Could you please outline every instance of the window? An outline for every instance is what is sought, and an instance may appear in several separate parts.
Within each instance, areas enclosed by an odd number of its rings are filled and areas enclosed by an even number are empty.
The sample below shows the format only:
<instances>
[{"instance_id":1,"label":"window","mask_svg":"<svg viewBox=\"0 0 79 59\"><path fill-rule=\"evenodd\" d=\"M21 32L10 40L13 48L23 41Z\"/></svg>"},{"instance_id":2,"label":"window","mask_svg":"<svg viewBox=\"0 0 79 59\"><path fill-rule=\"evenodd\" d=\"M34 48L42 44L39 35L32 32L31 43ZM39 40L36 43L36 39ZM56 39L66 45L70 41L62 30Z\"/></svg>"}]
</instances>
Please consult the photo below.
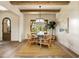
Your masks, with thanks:
<instances>
[{"instance_id":1,"label":"window","mask_svg":"<svg viewBox=\"0 0 79 59\"><path fill-rule=\"evenodd\" d=\"M37 22L36 20L31 20L31 25L30 30L31 28L31 33L36 33L40 31L44 31L42 32L47 33L47 28L45 27L48 22L48 20L44 20L44 22L39 22L41 21Z\"/></svg>"}]
</instances>

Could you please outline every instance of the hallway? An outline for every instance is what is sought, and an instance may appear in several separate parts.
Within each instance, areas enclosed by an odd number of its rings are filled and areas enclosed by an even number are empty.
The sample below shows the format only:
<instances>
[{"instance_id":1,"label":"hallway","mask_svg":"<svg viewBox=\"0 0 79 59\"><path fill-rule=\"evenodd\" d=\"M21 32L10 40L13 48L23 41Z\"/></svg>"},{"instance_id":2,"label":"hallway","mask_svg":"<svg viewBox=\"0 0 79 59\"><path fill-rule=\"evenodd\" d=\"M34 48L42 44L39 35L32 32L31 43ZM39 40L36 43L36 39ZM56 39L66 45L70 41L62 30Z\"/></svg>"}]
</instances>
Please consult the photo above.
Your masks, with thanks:
<instances>
[{"instance_id":1,"label":"hallway","mask_svg":"<svg viewBox=\"0 0 79 59\"><path fill-rule=\"evenodd\" d=\"M45 46L42 46L40 49L40 46L35 45L35 44L29 47L27 44L27 41L25 41L20 43L18 42L0 42L0 58L25 58L23 57L30 58L39 58L37 57L42 58L66 58L79 57L66 49L64 48L63 50L62 48L59 44L55 43L54 45L53 43L51 48L49 48Z\"/></svg>"}]
</instances>

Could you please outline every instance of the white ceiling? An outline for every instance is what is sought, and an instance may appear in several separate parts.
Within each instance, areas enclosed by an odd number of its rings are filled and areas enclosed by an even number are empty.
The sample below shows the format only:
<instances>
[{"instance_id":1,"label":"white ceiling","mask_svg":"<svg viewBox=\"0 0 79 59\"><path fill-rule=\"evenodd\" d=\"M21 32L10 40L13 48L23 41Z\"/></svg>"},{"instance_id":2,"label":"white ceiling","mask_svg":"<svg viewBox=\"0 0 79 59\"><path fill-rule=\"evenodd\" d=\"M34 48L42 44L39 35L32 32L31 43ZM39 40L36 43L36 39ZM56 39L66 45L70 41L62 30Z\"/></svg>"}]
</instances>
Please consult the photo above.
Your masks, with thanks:
<instances>
[{"instance_id":1,"label":"white ceiling","mask_svg":"<svg viewBox=\"0 0 79 59\"><path fill-rule=\"evenodd\" d=\"M17 8L22 9L40 9L39 7L40 5L15 5ZM42 5L41 4L41 9L60 9L64 6L62 5Z\"/></svg>"},{"instance_id":2,"label":"white ceiling","mask_svg":"<svg viewBox=\"0 0 79 59\"><path fill-rule=\"evenodd\" d=\"M33 9L31 10L36 9L40 9L39 7L40 5L13 5L16 7L21 10L23 9L24 10L30 10ZM61 10L64 6L68 6L66 5L42 5L41 4L41 9L47 9L49 10L52 9L50 10L59 9ZM39 14L41 12L24 12L24 14ZM43 12L40 14L55 14L57 13L51 12Z\"/></svg>"},{"instance_id":3,"label":"white ceiling","mask_svg":"<svg viewBox=\"0 0 79 59\"><path fill-rule=\"evenodd\" d=\"M50 4L45 5L37 4L33 5L35 4L18 4L20 5L14 4L14 6L18 8L20 10L34 10L32 9L36 10L39 9L37 10L42 9L43 11L43 9L47 10L45 9L50 10L60 10L64 7L69 5L55 5L57 4L53 5L55 4L50 5ZM34 12L24 12L26 13L30 13L30 14ZM46 12L47 14L52 12ZM38 13L40 12L36 12L36 14ZM41 8L38 7L41 6ZM44 13L45 13L45 12L44 11Z\"/></svg>"},{"instance_id":4,"label":"white ceiling","mask_svg":"<svg viewBox=\"0 0 79 59\"><path fill-rule=\"evenodd\" d=\"M0 11L7 11L8 9L1 5L0 6Z\"/></svg>"}]
</instances>

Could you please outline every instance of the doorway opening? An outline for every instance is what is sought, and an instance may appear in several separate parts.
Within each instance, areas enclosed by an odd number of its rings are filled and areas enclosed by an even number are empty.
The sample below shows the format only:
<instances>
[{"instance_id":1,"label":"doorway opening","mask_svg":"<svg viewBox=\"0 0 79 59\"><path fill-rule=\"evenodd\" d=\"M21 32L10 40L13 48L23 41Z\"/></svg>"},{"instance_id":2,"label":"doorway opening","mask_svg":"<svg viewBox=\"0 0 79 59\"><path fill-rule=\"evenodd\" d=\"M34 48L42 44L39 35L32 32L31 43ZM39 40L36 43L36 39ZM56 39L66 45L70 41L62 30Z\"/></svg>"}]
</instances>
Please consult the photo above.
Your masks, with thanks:
<instances>
[{"instance_id":1,"label":"doorway opening","mask_svg":"<svg viewBox=\"0 0 79 59\"><path fill-rule=\"evenodd\" d=\"M3 38L2 36L3 41L11 41L11 19L7 17L5 17L4 19L3 17L2 26L2 34Z\"/></svg>"}]
</instances>

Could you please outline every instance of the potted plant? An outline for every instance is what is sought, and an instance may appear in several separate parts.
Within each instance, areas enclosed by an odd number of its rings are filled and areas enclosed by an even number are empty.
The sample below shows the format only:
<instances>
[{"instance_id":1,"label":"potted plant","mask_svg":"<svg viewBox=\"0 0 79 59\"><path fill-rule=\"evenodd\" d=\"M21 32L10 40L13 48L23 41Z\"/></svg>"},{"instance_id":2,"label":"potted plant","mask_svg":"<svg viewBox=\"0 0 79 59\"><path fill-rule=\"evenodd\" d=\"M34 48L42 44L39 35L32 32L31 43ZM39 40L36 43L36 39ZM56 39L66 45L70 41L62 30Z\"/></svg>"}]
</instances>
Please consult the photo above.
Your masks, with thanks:
<instances>
[{"instance_id":1,"label":"potted plant","mask_svg":"<svg viewBox=\"0 0 79 59\"><path fill-rule=\"evenodd\" d=\"M54 30L56 26L56 22L54 21L50 21L47 25L46 27L49 29L52 29L52 36L53 34L53 30Z\"/></svg>"}]
</instances>

